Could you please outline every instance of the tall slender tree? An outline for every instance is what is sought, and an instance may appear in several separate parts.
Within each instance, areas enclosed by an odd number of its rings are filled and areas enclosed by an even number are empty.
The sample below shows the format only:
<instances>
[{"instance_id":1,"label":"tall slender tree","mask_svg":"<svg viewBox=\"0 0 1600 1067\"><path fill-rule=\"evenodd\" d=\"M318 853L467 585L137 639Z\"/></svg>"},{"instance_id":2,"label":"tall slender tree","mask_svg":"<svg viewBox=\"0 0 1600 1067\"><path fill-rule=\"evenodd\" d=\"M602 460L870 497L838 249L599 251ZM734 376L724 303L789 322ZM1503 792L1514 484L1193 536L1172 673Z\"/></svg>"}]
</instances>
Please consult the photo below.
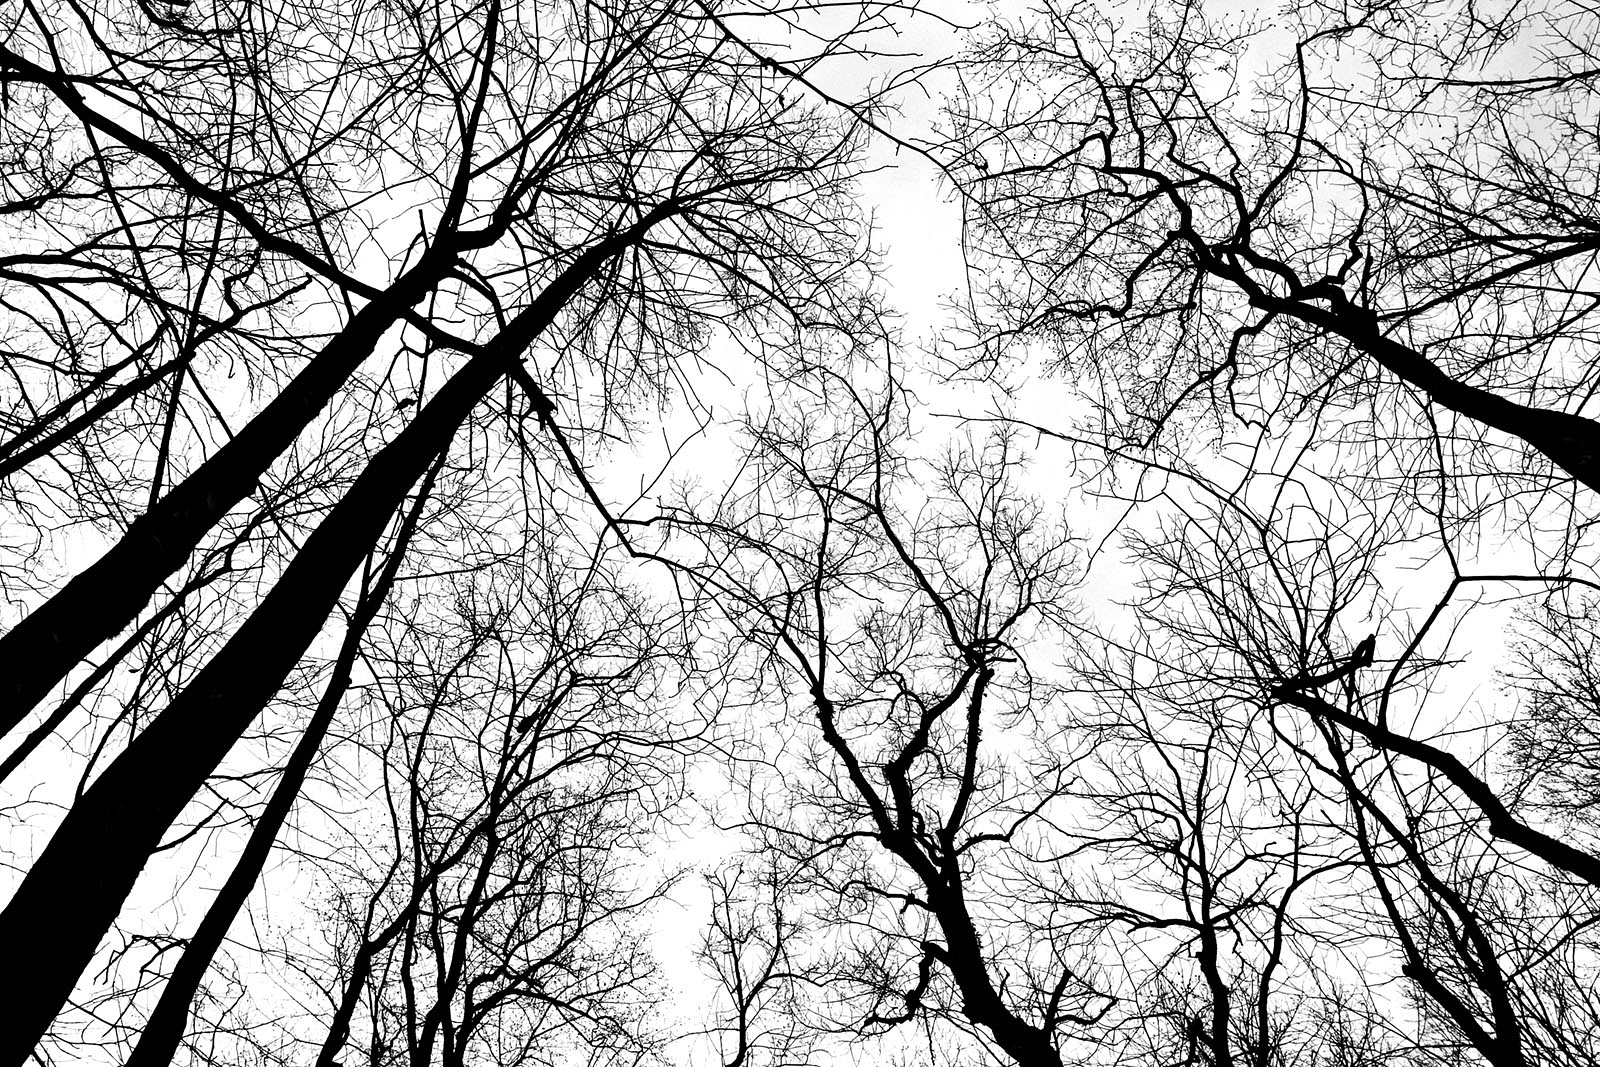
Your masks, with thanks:
<instances>
[{"instance_id":1,"label":"tall slender tree","mask_svg":"<svg viewBox=\"0 0 1600 1067\"><path fill-rule=\"evenodd\" d=\"M92 143L110 142L138 177L93 187L111 212L134 195L200 206L251 257L296 272L335 306L302 310L335 325L298 374L284 382L267 361L266 403L235 433L219 411L222 447L159 437L148 509L103 556L1 638L15 723L101 641L122 629L263 478L281 478L310 505L281 530L281 556L251 576L257 589L222 642L175 679L168 696L76 798L0 914L0 928L36 964L5 987L9 1020L0 1059L21 1063L46 1033L163 837L292 676L355 574L430 468L472 469L487 456L485 435L562 442L542 463L574 459L584 427L625 428L628 402L667 385L727 322L772 339L744 350L776 361L798 325L856 329L859 303L849 292L858 245L842 180L853 166L852 130L781 94L786 75L700 7L671 4L614 8L477 3L285 12L281 25L265 9L149 21L74 6L50 13L31 6L2 53L8 79ZM315 425L342 439L325 487L296 486L284 452ZM396 281L372 285L355 277L372 247L387 249ZM338 164L366 175L339 203L326 168ZM370 372L363 365L393 327L402 327L387 367ZM312 84L325 85L325 105L273 106ZM461 522L459 506L437 514L419 502L409 523ZM43 197L29 209L60 213L63 197ZM197 79L188 90L167 92L186 71ZM194 468L168 490L165 471ZM81 51L109 73L77 65Z\"/></svg>"}]
</instances>

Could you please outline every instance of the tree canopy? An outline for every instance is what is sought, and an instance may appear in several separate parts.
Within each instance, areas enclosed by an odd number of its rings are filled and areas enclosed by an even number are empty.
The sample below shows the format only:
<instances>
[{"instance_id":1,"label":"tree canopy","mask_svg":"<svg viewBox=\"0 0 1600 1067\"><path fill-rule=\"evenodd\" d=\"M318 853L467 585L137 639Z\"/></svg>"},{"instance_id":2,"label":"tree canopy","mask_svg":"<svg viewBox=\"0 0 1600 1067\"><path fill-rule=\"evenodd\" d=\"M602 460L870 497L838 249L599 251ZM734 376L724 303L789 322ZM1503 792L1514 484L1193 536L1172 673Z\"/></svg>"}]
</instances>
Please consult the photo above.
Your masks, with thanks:
<instances>
[{"instance_id":1,"label":"tree canopy","mask_svg":"<svg viewBox=\"0 0 1600 1067\"><path fill-rule=\"evenodd\" d=\"M849 1062L1182 1067L1584 1067L1600 1058L1600 574L1595 565L1600 469L1600 8L1568 0L1393 0L1244 9L1198 0L1010 5L561 0L20 0L0 15L0 791L4 842L0 1063L801 1066ZM891 207L932 233L948 219L954 289L878 220Z\"/></svg>"}]
</instances>

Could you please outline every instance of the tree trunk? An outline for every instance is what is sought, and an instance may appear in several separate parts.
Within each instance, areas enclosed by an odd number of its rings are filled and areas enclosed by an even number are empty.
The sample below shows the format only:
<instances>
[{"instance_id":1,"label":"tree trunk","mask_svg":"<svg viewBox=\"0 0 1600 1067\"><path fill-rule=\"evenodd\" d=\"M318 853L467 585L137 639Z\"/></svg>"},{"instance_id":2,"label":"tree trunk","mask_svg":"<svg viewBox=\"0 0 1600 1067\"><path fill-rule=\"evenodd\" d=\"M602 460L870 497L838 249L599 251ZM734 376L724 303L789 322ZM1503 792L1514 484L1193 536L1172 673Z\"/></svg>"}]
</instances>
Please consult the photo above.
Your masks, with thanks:
<instances>
[{"instance_id":1,"label":"tree trunk","mask_svg":"<svg viewBox=\"0 0 1600 1067\"><path fill-rule=\"evenodd\" d=\"M0 974L0 1004L6 1005L6 1026L0 1029L0 1067L20 1067L48 1029L167 829L272 697L322 627L347 582L413 484L448 445L460 425L583 284L675 208L660 205L635 224L586 250L494 339L447 382L407 428L379 452L311 536L267 596L209 664L91 785L69 812L0 917L0 941L20 964Z\"/></svg>"},{"instance_id":2,"label":"tree trunk","mask_svg":"<svg viewBox=\"0 0 1600 1067\"><path fill-rule=\"evenodd\" d=\"M504 364L486 355L475 358L451 379L405 431L384 448L312 535L273 589L212 661L91 785L70 811L0 917L0 940L22 964L0 977L0 1002L7 1005L8 1023L0 1034L0 1066L21 1067L51 1024L167 829L277 690L321 628L362 557L379 538L392 513L428 465L445 449L466 416L500 377Z\"/></svg>"},{"instance_id":3,"label":"tree trunk","mask_svg":"<svg viewBox=\"0 0 1600 1067\"><path fill-rule=\"evenodd\" d=\"M390 327L430 289L442 271L440 262L426 258L354 317L268 405L235 436L135 522L108 552L0 638L0 737L12 729L97 646L126 627L148 603L162 581L184 564L206 533L253 489L270 466L336 395Z\"/></svg>"},{"instance_id":4,"label":"tree trunk","mask_svg":"<svg viewBox=\"0 0 1600 1067\"><path fill-rule=\"evenodd\" d=\"M376 584L368 590L350 621L330 678L317 707L232 872L187 943L124 1067L167 1067L183 1038L193 999L217 951L261 873L349 685L352 669L366 629L388 596L442 463L436 460L404 522Z\"/></svg>"}]
</instances>

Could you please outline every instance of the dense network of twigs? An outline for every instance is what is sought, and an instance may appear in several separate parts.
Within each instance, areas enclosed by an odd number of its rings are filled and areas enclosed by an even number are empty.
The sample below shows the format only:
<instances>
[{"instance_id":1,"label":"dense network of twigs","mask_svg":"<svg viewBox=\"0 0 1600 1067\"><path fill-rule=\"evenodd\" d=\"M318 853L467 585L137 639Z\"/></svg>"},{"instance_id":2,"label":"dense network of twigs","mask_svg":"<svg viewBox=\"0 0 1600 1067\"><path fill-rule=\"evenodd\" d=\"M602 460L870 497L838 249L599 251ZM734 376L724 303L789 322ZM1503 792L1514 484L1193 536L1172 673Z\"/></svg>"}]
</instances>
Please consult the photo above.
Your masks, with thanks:
<instances>
[{"instance_id":1,"label":"dense network of twigs","mask_svg":"<svg viewBox=\"0 0 1600 1067\"><path fill-rule=\"evenodd\" d=\"M1600 506L1600 10L1578 0L1325 0L1255 13L1181 0L919 11L915 4L696 0L16 0L0 12L0 935L0 1064L790 1066L850 1062L1178 1067L1585 1067L1600 1060ZM911 159L960 218L967 283L927 350L901 337L862 177Z\"/></svg>"}]
</instances>

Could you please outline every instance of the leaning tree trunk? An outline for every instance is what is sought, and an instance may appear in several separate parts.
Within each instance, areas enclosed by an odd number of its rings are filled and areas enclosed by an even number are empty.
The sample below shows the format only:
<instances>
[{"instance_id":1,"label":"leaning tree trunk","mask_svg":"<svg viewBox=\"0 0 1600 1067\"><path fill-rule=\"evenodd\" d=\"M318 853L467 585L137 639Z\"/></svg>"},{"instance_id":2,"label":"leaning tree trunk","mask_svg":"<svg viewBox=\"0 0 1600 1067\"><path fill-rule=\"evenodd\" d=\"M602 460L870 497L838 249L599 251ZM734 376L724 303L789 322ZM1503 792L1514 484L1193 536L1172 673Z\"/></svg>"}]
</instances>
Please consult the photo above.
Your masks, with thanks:
<instances>
[{"instance_id":1,"label":"leaning tree trunk","mask_svg":"<svg viewBox=\"0 0 1600 1067\"><path fill-rule=\"evenodd\" d=\"M21 1067L49 1028L168 828L277 691L323 626L345 586L411 488L450 442L460 425L584 284L675 209L663 204L633 225L585 251L491 342L445 384L408 427L378 453L310 537L266 597L220 651L79 798L0 915L0 941L19 964L0 972L0 1003L6 1006L6 1025L0 1029L0 1067Z\"/></svg>"},{"instance_id":2,"label":"leaning tree trunk","mask_svg":"<svg viewBox=\"0 0 1600 1067\"><path fill-rule=\"evenodd\" d=\"M383 334L439 280L448 260L431 257L418 264L359 312L259 414L228 442L133 523L112 548L0 638L0 735L10 731L87 655L130 623L167 577L184 564L206 533L256 487L267 469L329 403L376 346Z\"/></svg>"}]
</instances>

